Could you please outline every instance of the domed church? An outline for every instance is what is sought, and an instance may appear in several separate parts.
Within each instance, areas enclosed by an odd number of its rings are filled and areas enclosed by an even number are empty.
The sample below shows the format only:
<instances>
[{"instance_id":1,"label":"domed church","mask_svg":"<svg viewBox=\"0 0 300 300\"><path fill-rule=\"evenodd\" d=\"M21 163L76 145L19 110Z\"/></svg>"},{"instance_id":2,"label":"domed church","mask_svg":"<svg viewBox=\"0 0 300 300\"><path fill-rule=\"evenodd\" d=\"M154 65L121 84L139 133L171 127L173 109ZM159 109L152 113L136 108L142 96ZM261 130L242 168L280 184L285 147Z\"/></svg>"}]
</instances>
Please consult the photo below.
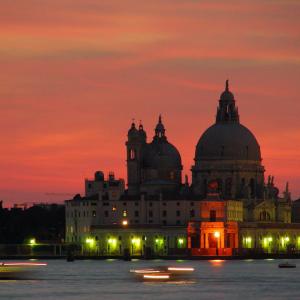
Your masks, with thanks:
<instances>
[{"instance_id":1,"label":"domed church","mask_svg":"<svg viewBox=\"0 0 300 300\"><path fill-rule=\"evenodd\" d=\"M192 168L192 188L195 195L205 198L207 194L207 189L208 183L212 180L217 180L219 189L220 196L224 199L259 198L263 196L264 178L264 168L261 163L262 159L259 145L255 137L250 130L241 124L238 110L233 93L229 89L228 79L226 83L225 91L221 94L217 111L215 124L209 127L201 136L196 147L195 158L195 164Z\"/></svg>"},{"instance_id":2,"label":"domed church","mask_svg":"<svg viewBox=\"0 0 300 300\"><path fill-rule=\"evenodd\" d=\"M263 197L264 187L264 171L259 144L251 131L241 124L238 110L233 93L229 89L229 84L227 79L224 93L221 94L217 111L215 124L209 127L201 136L196 147L195 158L195 164L192 168L192 184L188 193L199 199L204 199L207 195L209 182L217 180L219 196L223 199L258 199ZM128 195L138 195L142 192L146 195L156 195L161 194L172 196L182 194L182 166L180 153L167 139L165 127L160 116L159 117L152 141L147 144L147 136L141 123L137 129L134 121L128 132L128 139L126 143L127 155Z\"/></svg>"},{"instance_id":3,"label":"domed church","mask_svg":"<svg viewBox=\"0 0 300 300\"><path fill-rule=\"evenodd\" d=\"M137 130L134 122L133 122L128 132L128 141L126 142L127 152L127 164L128 186L128 195L137 195L140 193L144 193L148 195L156 195L162 193L175 193L180 191L181 185L181 174L182 170L181 157L176 147L169 142L165 133L166 131L160 114L158 122L155 128L155 132L152 141L149 143L146 142L146 133L143 128L142 123Z\"/></svg>"},{"instance_id":4,"label":"domed church","mask_svg":"<svg viewBox=\"0 0 300 300\"><path fill-rule=\"evenodd\" d=\"M255 253L286 253L290 251L300 251L300 224L291 222L291 195L287 184L283 196L279 196L279 189L275 186L274 177L269 176L265 183L264 170L259 144L252 132L240 122L240 118L234 95L230 90L227 79L225 89L220 96L215 121L201 136L196 146L194 161L192 168L192 182L190 186L187 179L182 183L182 161L179 151L167 138L165 125L160 114L151 142L147 142L147 135L141 123L137 126L134 120L128 131L126 145L127 179L127 190L125 186L125 180L116 178L112 172L105 178L104 173L98 170L92 179L85 179L85 194L82 198L79 194L72 199L66 201L66 242L81 244L83 250L90 254L93 247L94 254L106 256L119 256L125 253L135 256L146 256L148 252L156 256L189 255L241 255Z\"/></svg>"},{"instance_id":5,"label":"domed church","mask_svg":"<svg viewBox=\"0 0 300 300\"><path fill-rule=\"evenodd\" d=\"M126 143L127 151L127 164L128 188L124 195L124 199L130 199L143 197L147 199L160 199L168 200L177 199L183 202L189 199L197 201L205 200L211 193L208 187L213 186L217 187L218 198L223 201L229 200L242 202L244 221L250 221L265 220L289 222L291 215L288 189L284 192L285 199L278 198L279 191L274 184L274 178L269 177L266 185L264 177L265 168L262 164L262 158L259 144L252 132L240 122L240 118L234 95L230 90L228 80L226 80L225 90L221 93L217 109L215 123L204 131L197 144L194 159L195 163L192 167L192 184L182 183L182 166L180 153L173 144L168 141L161 115L159 116L152 141L147 144L147 136L142 124L137 127L134 121L128 132L128 139Z\"/></svg>"}]
</instances>

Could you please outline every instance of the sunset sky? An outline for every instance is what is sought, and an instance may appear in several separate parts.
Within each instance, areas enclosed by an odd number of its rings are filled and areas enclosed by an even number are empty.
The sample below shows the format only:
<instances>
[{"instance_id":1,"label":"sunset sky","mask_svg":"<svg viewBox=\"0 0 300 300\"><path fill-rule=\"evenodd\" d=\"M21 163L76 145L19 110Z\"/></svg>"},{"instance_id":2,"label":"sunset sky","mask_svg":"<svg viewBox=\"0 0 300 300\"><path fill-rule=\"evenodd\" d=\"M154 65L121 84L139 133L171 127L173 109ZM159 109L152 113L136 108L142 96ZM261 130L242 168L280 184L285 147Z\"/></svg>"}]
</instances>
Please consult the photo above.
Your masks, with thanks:
<instances>
[{"instance_id":1,"label":"sunset sky","mask_svg":"<svg viewBox=\"0 0 300 300\"><path fill-rule=\"evenodd\" d=\"M217 104L226 79L230 79L230 88L234 94L239 108L241 122L254 133L260 144L267 177L270 173L281 190L289 180L293 199L300 198L300 0L226 0L221 1L171 0L0 0L0 132L1 136L0 167L0 199L4 200L6 207L16 202L61 201L83 191L84 178L92 177L96 170L114 171L117 177L126 178L125 149L126 137L132 118L142 121L151 141L159 113L162 113L169 141L177 147L182 156L184 171L190 178L196 143L205 129L214 122Z\"/></svg>"}]
</instances>

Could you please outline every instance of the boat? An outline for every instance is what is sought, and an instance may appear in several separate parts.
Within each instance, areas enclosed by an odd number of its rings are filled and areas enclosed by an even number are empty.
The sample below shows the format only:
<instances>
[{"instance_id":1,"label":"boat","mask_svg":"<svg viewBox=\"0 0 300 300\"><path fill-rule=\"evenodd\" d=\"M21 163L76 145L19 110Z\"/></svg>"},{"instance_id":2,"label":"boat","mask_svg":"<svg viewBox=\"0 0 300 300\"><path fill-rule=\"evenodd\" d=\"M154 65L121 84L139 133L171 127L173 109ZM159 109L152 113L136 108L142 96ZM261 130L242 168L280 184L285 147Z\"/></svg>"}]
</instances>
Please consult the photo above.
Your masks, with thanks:
<instances>
[{"instance_id":1,"label":"boat","mask_svg":"<svg viewBox=\"0 0 300 300\"><path fill-rule=\"evenodd\" d=\"M277 266L280 268L296 268L296 264L294 264L287 262L283 262L285 263L281 263Z\"/></svg>"},{"instance_id":2,"label":"boat","mask_svg":"<svg viewBox=\"0 0 300 300\"><path fill-rule=\"evenodd\" d=\"M0 262L0 280L8 280L25 279L32 276L34 272L38 269L43 266L47 266L47 264L45 263L22 262Z\"/></svg>"},{"instance_id":3,"label":"boat","mask_svg":"<svg viewBox=\"0 0 300 300\"><path fill-rule=\"evenodd\" d=\"M165 281L172 280L176 278L183 278L188 275L192 273L194 270L194 268L189 267L159 266L157 267L145 269L138 269L130 270L130 272L135 274L137 278L144 280L151 281Z\"/></svg>"}]
</instances>

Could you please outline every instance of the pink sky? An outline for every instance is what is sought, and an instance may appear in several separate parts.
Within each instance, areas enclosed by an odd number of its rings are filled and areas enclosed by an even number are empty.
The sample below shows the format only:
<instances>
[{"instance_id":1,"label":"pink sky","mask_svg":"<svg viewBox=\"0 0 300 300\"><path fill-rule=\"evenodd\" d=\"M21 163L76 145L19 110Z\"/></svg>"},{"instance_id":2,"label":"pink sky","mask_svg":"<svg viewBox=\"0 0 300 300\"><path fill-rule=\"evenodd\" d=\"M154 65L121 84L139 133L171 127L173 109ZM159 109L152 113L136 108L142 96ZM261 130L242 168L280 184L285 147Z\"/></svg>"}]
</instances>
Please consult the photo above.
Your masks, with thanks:
<instances>
[{"instance_id":1,"label":"pink sky","mask_svg":"<svg viewBox=\"0 0 300 300\"><path fill-rule=\"evenodd\" d=\"M203 131L214 122L217 103L226 79L230 78L230 88L234 92L242 122L256 135L261 147L266 173L274 175L276 184L282 189L288 180L295 199L300 197L300 50L300 3L296 0L206 1L184 0L145 1L135 0L32 0L20 1L2 0L0 6L0 102L1 106L0 129L1 138L0 165L0 198L8 205L18 202L60 201L71 196L65 194L83 193L83 179L93 176L95 170L114 171L118 177L126 178L125 149L126 134L132 119L142 120L150 141L159 113L162 113L168 138L181 152L185 173L190 174L196 144ZM46 193L63 193L59 197Z\"/></svg>"}]
</instances>

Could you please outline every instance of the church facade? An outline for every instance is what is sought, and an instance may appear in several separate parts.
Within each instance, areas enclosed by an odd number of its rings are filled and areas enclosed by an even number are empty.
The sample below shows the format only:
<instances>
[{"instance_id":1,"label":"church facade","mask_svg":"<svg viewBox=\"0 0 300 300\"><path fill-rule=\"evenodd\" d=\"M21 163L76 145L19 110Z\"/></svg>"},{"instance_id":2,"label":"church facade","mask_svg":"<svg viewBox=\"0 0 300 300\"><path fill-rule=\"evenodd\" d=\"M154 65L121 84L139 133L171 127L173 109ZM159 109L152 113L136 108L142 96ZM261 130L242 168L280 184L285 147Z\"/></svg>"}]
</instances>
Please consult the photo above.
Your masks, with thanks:
<instances>
[{"instance_id":1,"label":"church facade","mask_svg":"<svg viewBox=\"0 0 300 300\"><path fill-rule=\"evenodd\" d=\"M149 253L157 255L230 255L253 252L275 253L300 250L300 225L291 223L291 196L287 185L281 197L272 177L265 178L260 147L258 142L250 130L240 123L240 118L234 95L229 89L228 80L224 90L220 97L215 123L202 134L196 146L191 185L186 178L182 181L182 163L180 153L167 137L165 127L160 115L151 141L147 143L147 135L141 123L138 127L133 121L129 129L126 143L127 157L127 189L124 180L115 178L111 172L106 180L102 171L97 171L93 180L85 180L85 196L76 195L73 199L66 201L66 242L82 245L84 251L92 252L99 255L121 255L126 251L133 255L140 256Z\"/></svg>"}]
</instances>

